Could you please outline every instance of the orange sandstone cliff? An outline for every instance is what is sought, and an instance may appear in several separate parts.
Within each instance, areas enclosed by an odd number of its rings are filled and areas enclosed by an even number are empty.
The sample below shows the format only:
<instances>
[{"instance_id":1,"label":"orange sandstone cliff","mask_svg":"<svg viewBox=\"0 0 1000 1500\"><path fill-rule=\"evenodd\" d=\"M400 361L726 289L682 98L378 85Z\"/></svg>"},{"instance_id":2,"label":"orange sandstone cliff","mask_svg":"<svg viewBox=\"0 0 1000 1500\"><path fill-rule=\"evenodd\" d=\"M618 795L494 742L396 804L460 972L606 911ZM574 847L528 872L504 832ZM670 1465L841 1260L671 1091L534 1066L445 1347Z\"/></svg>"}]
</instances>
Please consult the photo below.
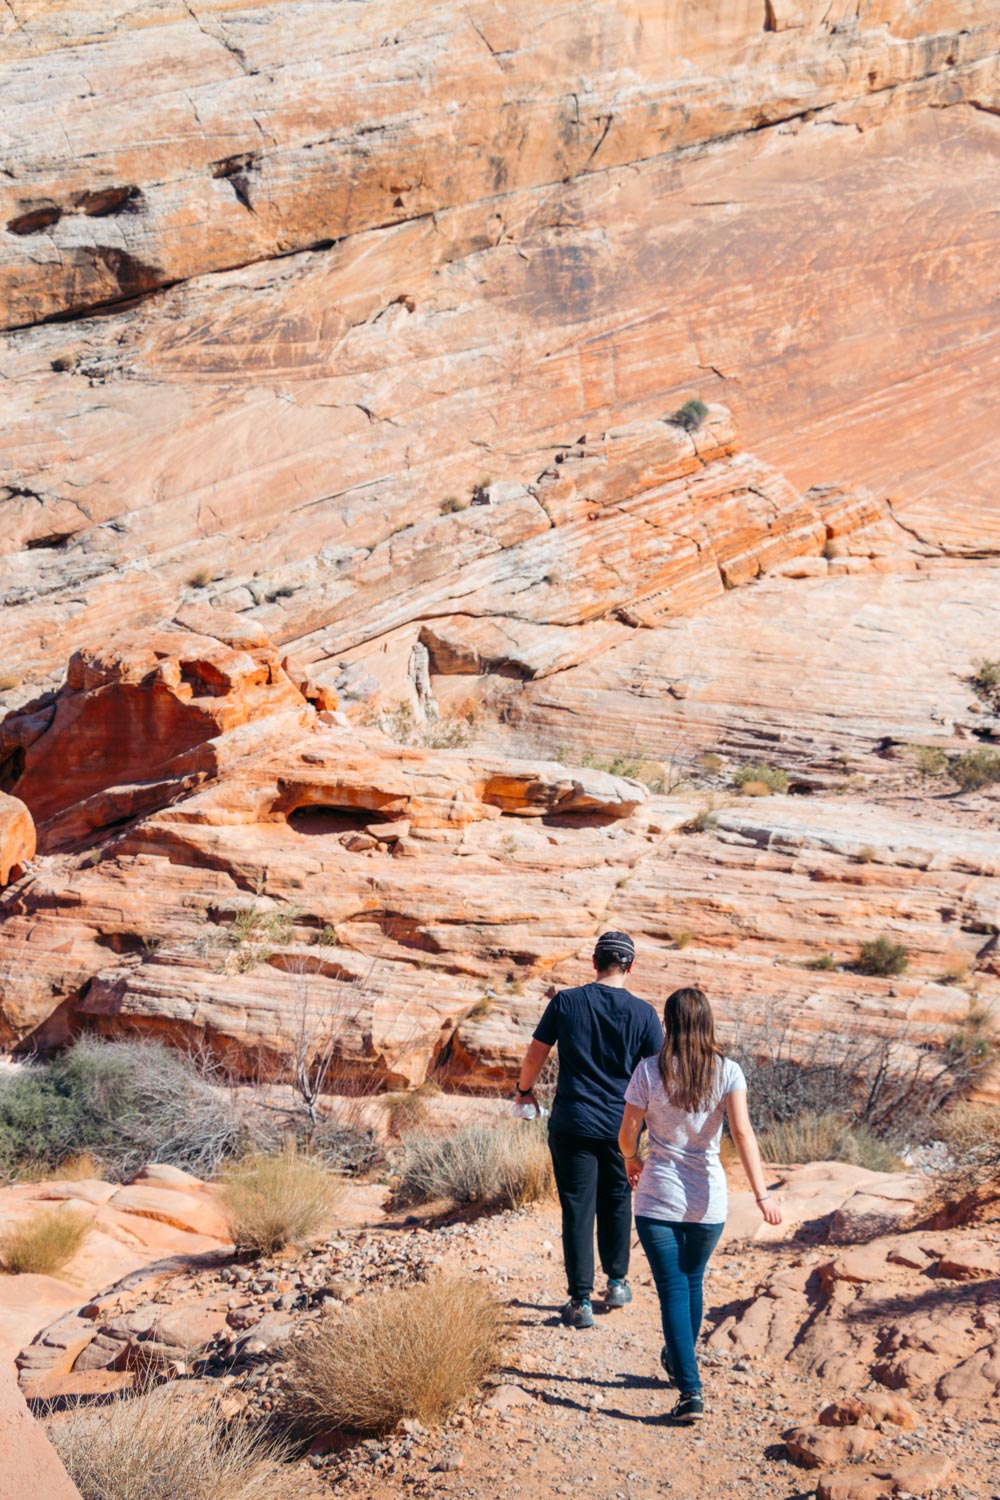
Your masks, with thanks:
<instances>
[{"instance_id":1,"label":"orange sandstone cliff","mask_svg":"<svg viewBox=\"0 0 1000 1500\"><path fill-rule=\"evenodd\" d=\"M342 1035L346 1063L388 1081L500 1087L550 986L577 973L602 925L636 931L645 993L694 977L712 989L728 1022L772 1013L803 1039L832 1021L936 1047L973 1004L995 1009L1000 993L1000 854L995 799L927 796L908 747L965 749L1000 738L997 704L978 699L968 681L978 658L1000 655L1000 553L995 406L999 18L962 0L741 3L307 3L153 0L136 8L12 0L0 29L0 639L0 1046L56 1045L81 1026L203 1037L242 1067L279 1057L303 1008ZM911 951L904 978L865 979L848 966L861 941L887 932ZM728 773L744 759L784 768L789 796L737 800ZM704 420L670 420L689 397L705 403Z\"/></svg>"}]
</instances>

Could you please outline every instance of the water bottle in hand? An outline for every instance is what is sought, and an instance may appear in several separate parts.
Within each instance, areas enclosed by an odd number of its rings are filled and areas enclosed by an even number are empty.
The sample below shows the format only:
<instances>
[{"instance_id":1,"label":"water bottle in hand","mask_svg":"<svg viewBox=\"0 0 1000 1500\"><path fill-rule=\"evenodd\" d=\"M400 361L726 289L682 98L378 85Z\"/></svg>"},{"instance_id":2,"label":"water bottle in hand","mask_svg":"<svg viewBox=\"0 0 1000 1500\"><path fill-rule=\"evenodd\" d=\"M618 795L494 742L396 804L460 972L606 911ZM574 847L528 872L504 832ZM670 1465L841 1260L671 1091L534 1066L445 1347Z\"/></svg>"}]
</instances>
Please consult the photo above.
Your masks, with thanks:
<instances>
[{"instance_id":1,"label":"water bottle in hand","mask_svg":"<svg viewBox=\"0 0 1000 1500\"><path fill-rule=\"evenodd\" d=\"M517 1118L530 1121L539 1118L545 1118L549 1114L548 1110L535 1104L534 1100L528 1099L523 1100L519 1099L515 1101L512 1113Z\"/></svg>"}]
</instances>

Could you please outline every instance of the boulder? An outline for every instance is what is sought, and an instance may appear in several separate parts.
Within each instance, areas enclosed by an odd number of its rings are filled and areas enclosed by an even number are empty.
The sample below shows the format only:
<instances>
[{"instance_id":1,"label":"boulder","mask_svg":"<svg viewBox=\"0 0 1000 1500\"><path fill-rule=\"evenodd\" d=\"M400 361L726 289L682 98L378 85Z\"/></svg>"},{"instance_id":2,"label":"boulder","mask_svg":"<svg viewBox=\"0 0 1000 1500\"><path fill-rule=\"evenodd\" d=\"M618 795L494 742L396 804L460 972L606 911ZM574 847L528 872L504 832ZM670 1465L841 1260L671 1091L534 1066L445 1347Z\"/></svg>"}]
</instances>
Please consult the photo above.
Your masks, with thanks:
<instances>
[{"instance_id":1,"label":"boulder","mask_svg":"<svg viewBox=\"0 0 1000 1500\"><path fill-rule=\"evenodd\" d=\"M36 853L36 838L34 822L26 805L17 798L0 791L0 888L19 879Z\"/></svg>"},{"instance_id":2,"label":"boulder","mask_svg":"<svg viewBox=\"0 0 1000 1500\"><path fill-rule=\"evenodd\" d=\"M0 1466L0 1500L22 1500L25 1495L44 1496L46 1500L80 1500L79 1492L69 1478L59 1459L45 1437L44 1430L29 1414L23 1398L8 1370L0 1365L0 1444L3 1454L3 1462Z\"/></svg>"},{"instance_id":3,"label":"boulder","mask_svg":"<svg viewBox=\"0 0 1000 1500\"><path fill-rule=\"evenodd\" d=\"M840 1463L857 1463L869 1455L880 1443L879 1434L870 1429L854 1426L835 1426L817 1425L798 1428L784 1435L785 1448L790 1458L796 1463L807 1468L827 1467Z\"/></svg>"},{"instance_id":4,"label":"boulder","mask_svg":"<svg viewBox=\"0 0 1000 1500\"><path fill-rule=\"evenodd\" d=\"M859 1395L846 1397L828 1404L819 1414L819 1424L826 1426L851 1426L873 1427L880 1423L889 1423L909 1431L918 1425L919 1418L914 1408L903 1398L884 1392L869 1392Z\"/></svg>"},{"instance_id":5,"label":"boulder","mask_svg":"<svg viewBox=\"0 0 1000 1500\"><path fill-rule=\"evenodd\" d=\"M930 1453L910 1458L899 1458L883 1466L863 1467L824 1475L819 1479L816 1492L817 1500L885 1500L886 1496L905 1495L919 1497L940 1489L952 1477L952 1463L943 1455Z\"/></svg>"}]
</instances>

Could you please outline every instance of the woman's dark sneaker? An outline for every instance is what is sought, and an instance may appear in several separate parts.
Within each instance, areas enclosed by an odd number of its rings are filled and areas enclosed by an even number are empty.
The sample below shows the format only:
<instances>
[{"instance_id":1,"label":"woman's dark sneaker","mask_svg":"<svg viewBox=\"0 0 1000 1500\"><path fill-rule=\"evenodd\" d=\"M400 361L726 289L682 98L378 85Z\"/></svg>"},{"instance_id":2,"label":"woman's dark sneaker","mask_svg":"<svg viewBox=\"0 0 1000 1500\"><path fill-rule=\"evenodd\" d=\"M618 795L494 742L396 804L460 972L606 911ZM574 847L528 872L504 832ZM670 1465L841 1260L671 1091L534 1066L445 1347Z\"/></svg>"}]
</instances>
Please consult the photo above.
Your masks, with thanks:
<instances>
[{"instance_id":1,"label":"woman's dark sneaker","mask_svg":"<svg viewBox=\"0 0 1000 1500\"><path fill-rule=\"evenodd\" d=\"M668 1416L668 1420L678 1423L689 1423L701 1420L704 1416L704 1404L702 1395L698 1393L682 1395Z\"/></svg>"},{"instance_id":2,"label":"woman's dark sneaker","mask_svg":"<svg viewBox=\"0 0 1000 1500\"><path fill-rule=\"evenodd\" d=\"M627 1280L609 1279L604 1298L604 1305L606 1309L615 1309L623 1307L632 1302L632 1293Z\"/></svg>"},{"instance_id":3,"label":"woman's dark sneaker","mask_svg":"<svg viewBox=\"0 0 1000 1500\"><path fill-rule=\"evenodd\" d=\"M563 1307L561 1311L562 1322L567 1326L579 1329L593 1328L594 1324L594 1318L591 1300L587 1299L570 1299Z\"/></svg>"},{"instance_id":4,"label":"woman's dark sneaker","mask_svg":"<svg viewBox=\"0 0 1000 1500\"><path fill-rule=\"evenodd\" d=\"M675 1377L670 1363L669 1354L666 1344L661 1347L660 1358L660 1363L666 1374L669 1384L675 1384Z\"/></svg>"}]
</instances>

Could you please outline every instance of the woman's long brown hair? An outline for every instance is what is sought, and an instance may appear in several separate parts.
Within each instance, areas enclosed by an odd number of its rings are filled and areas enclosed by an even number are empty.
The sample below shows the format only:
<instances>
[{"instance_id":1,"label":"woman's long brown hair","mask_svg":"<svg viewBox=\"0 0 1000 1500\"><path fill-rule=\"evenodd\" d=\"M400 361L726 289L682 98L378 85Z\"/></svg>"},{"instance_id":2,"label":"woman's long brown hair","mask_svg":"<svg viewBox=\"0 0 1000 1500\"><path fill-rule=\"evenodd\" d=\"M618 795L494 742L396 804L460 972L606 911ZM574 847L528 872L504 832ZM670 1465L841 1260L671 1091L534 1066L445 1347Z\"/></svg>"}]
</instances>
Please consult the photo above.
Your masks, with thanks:
<instances>
[{"instance_id":1,"label":"woman's long brown hair","mask_svg":"<svg viewBox=\"0 0 1000 1500\"><path fill-rule=\"evenodd\" d=\"M706 995L699 988L681 988L669 995L664 1008L664 1043L658 1058L658 1067L667 1097L674 1106L690 1112L702 1111L709 1103L716 1083L717 1061L722 1055L715 1039L713 1012Z\"/></svg>"}]
</instances>

